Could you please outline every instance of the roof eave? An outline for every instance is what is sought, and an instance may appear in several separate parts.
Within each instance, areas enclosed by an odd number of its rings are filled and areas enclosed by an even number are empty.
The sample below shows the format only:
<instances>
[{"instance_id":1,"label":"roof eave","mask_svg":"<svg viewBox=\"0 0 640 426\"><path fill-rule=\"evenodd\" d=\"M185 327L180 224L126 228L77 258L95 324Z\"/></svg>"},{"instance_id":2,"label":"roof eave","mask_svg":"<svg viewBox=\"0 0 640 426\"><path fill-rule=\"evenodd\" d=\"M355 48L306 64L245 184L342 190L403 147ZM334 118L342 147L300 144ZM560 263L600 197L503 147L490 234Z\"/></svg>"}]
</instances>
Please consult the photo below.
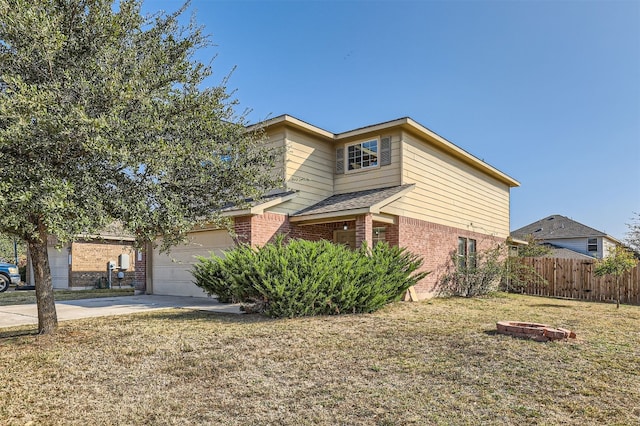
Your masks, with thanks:
<instances>
[{"instance_id":1,"label":"roof eave","mask_svg":"<svg viewBox=\"0 0 640 426\"><path fill-rule=\"evenodd\" d=\"M248 208L239 209L235 210L229 210L222 213L221 212L221 216L226 217L235 217L253 215L259 215L264 213L266 209L276 206L292 199L296 197L298 193L292 193L278 197L276 197L264 202Z\"/></svg>"}]
</instances>

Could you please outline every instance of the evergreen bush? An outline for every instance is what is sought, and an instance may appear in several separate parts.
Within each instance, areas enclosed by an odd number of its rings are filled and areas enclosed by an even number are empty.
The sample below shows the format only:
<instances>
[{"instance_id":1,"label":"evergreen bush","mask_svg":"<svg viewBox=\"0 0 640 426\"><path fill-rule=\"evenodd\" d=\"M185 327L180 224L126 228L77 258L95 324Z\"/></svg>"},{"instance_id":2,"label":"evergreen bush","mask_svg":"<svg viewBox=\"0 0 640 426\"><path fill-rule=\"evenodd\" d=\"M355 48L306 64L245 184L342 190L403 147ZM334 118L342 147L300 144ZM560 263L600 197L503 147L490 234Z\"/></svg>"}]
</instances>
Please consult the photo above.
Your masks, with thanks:
<instances>
[{"instance_id":1,"label":"evergreen bush","mask_svg":"<svg viewBox=\"0 0 640 426\"><path fill-rule=\"evenodd\" d=\"M351 313L373 312L390 302L398 300L407 289L426 276L428 272L416 272L422 264L422 259L402 248L392 247L385 243L378 243L370 251L366 245L354 251L342 245L337 245L324 240L315 242L299 239L291 239L285 242L284 237L278 236L275 241L257 249L243 244L226 253L224 259L214 255L200 258L193 271L196 284L223 302L236 301L251 305L252 310L257 310L273 317L289 317Z\"/></svg>"}]
</instances>

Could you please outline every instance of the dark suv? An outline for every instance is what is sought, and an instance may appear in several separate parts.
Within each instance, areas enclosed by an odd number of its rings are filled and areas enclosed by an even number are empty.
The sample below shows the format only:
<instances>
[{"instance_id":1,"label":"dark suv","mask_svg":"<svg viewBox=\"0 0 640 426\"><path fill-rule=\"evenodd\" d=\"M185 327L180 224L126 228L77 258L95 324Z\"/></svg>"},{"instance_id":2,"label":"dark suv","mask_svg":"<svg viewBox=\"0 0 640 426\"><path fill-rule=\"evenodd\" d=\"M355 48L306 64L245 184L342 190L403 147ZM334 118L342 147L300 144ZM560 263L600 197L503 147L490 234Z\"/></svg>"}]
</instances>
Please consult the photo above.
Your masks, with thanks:
<instances>
[{"instance_id":1,"label":"dark suv","mask_svg":"<svg viewBox=\"0 0 640 426\"><path fill-rule=\"evenodd\" d=\"M0 293L5 291L9 288L10 284L19 284L21 280L18 267L15 264L0 262Z\"/></svg>"}]
</instances>

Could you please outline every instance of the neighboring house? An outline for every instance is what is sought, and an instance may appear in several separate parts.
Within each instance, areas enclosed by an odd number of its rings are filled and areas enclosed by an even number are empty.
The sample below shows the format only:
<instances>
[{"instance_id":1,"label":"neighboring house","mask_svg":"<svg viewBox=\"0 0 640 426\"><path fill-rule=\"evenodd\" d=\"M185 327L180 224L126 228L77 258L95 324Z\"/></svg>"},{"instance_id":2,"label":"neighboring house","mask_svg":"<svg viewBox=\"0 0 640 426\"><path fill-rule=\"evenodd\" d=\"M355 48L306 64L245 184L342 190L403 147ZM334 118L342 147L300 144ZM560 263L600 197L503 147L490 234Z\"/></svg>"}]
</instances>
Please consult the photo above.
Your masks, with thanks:
<instances>
[{"instance_id":1,"label":"neighboring house","mask_svg":"<svg viewBox=\"0 0 640 426\"><path fill-rule=\"evenodd\" d=\"M542 256L543 257L562 259L573 259L578 260L593 261L594 257L587 255L565 248L560 247L549 243L545 243L544 245L550 249L550 253L546 255Z\"/></svg>"},{"instance_id":2,"label":"neighboring house","mask_svg":"<svg viewBox=\"0 0 640 426\"><path fill-rule=\"evenodd\" d=\"M204 228L190 233L188 244L174 247L168 255L151 249L147 259L146 292L156 294L196 296L206 296L194 283L190 271L197 255L206 256L211 252L220 255L239 241L261 246L270 241L280 232L292 237L318 240L325 239L357 248L365 241L369 245L382 241L401 246L423 257L424 269L432 272L410 292L412 298L422 299L433 294L435 284L455 253L459 256L474 256L474 252L504 241L509 235L510 205L510 188L520 186L517 181L409 118L403 118L336 134L329 132L288 115L283 115L259 124L266 131L269 146L282 147L283 188L241 210L227 210L223 213L232 220L234 236L222 229Z\"/></svg>"},{"instance_id":3,"label":"neighboring house","mask_svg":"<svg viewBox=\"0 0 640 426\"><path fill-rule=\"evenodd\" d=\"M57 248L57 242L54 237L49 237L48 244L48 254L53 286L56 289L87 289L105 286L109 275L107 268L108 262L115 262L115 267L111 272L112 286L132 286L136 288L144 288L145 282L145 254L140 251L136 251L133 244L134 238L122 235L119 231L112 232L106 231L96 235L82 235L75 241ZM28 253L27 284L34 285L33 273L30 257ZM117 276L119 271L124 272L124 277L119 280ZM128 258L129 265L120 264ZM126 266L126 270L118 269Z\"/></svg>"},{"instance_id":4,"label":"neighboring house","mask_svg":"<svg viewBox=\"0 0 640 426\"><path fill-rule=\"evenodd\" d=\"M538 242L548 244L555 248L573 251L577 254L594 258L602 258L607 256L610 250L621 243L617 240L603 232L587 226L561 215L552 215L515 230L511 232L512 237L519 239L523 239L530 235ZM565 252L558 252L564 257L570 256Z\"/></svg>"}]
</instances>

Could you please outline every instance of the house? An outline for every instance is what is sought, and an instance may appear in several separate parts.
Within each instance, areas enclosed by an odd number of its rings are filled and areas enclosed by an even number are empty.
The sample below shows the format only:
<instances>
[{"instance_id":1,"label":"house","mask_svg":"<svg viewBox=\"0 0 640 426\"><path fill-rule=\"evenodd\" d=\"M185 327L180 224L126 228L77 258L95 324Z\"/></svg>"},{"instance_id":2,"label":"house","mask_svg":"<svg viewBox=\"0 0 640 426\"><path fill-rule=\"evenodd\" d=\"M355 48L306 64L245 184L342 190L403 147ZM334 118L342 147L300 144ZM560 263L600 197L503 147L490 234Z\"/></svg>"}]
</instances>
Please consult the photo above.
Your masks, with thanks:
<instances>
[{"instance_id":1,"label":"house","mask_svg":"<svg viewBox=\"0 0 640 426\"><path fill-rule=\"evenodd\" d=\"M190 271L197 255L206 256L211 252L220 255L240 241L259 247L272 240L277 234L284 233L291 237L313 240L325 239L356 248L365 242L370 245L382 240L405 248L424 257L423 268L432 272L410 292L412 298L421 299L433 294L434 286L456 252L458 256L473 256L475 252L504 241L509 236L510 210L510 189L520 185L517 181L409 118L403 118L335 134L288 115L282 115L258 124L266 131L269 146L281 147L284 187L242 209L228 209L224 213L232 222L233 236L225 229L201 228L190 233L188 243L173 248L168 255L149 249L146 261L146 292L155 294L197 296L206 296L194 283Z\"/></svg>"},{"instance_id":2,"label":"house","mask_svg":"<svg viewBox=\"0 0 640 426\"><path fill-rule=\"evenodd\" d=\"M559 215L551 215L511 232L513 238L523 239L530 235L538 242L549 245L553 249L565 249L559 253L564 257L580 258L583 256L588 256L592 258L601 258L606 257L610 250L616 246L621 244L619 241L603 232L582 224L567 217ZM566 250L569 250L577 254L570 256Z\"/></svg>"}]
</instances>

